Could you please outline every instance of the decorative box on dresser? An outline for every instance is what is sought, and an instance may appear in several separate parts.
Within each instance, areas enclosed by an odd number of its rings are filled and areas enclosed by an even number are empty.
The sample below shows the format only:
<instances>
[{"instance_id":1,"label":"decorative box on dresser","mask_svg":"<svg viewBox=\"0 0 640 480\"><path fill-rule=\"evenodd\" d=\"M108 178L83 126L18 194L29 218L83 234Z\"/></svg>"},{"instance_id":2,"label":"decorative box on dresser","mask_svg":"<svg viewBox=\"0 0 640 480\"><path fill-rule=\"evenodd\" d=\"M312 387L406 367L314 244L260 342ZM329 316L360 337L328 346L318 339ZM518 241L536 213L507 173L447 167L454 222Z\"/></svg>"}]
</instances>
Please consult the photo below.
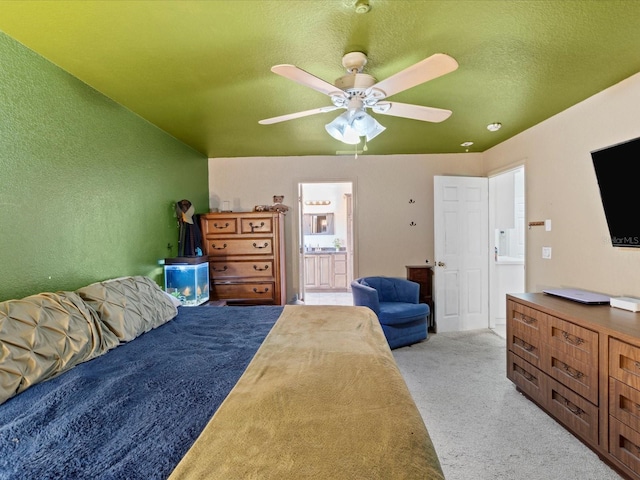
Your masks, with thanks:
<instances>
[{"instance_id":1,"label":"decorative box on dresser","mask_svg":"<svg viewBox=\"0 0 640 480\"><path fill-rule=\"evenodd\" d=\"M640 479L640 314L603 305L586 305L539 293L507 294L507 377L525 394L599 455L604 460L628 478Z\"/></svg>"},{"instance_id":2,"label":"decorative box on dresser","mask_svg":"<svg viewBox=\"0 0 640 480\"><path fill-rule=\"evenodd\" d=\"M215 300L225 300L228 305L247 304L285 305L286 301L284 238L284 214L277 212L236 212L232 213L212 213L200 215L200 220L204 246L204 254L208 256L210 277L210 299Z\"/></svg>"}]
</instances>

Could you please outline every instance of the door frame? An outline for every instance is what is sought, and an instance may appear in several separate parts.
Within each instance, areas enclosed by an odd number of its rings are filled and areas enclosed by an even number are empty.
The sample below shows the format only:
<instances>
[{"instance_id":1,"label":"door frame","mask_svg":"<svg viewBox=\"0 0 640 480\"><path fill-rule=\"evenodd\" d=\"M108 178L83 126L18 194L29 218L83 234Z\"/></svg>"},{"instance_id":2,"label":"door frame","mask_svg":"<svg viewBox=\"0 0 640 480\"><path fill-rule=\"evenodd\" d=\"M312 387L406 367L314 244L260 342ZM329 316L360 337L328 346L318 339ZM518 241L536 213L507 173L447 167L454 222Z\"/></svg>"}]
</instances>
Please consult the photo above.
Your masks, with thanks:
<instances>
[{"instance_id":1,"label":"door frame","mask_svg":"<svg viewBox=\"0 0 640 480\"><path fill-rule=\"evenodd\" d=\"M522 247L523 251L522 264L522 278L520 279L522 288L518 288L510 284L508 289L508 293L523 293L526 289L526 209L527 205L526 198L526 167L524 162L511 165L508 167L488 173L489 185L489 242L490 248L494 248L494 236L497 225L496 212L493 207L502 196L499 191L499 184L493 185L491 181L502 175L512 174L521 170L524 179L523 192L523 210L520 215L517 211L518 208L516 204L514 217L516 234L522 236ZM497 274L497 260L491 255L489 273L489 328L493 329L497 327L496 318L504 318L506 323L506 300L501 299L494 301L502 287ZM513 200L516 201L518 193L514 191ZM515 268L513 265L506 268Z\"/></svg>"},{"instance_id":2,"label":"door frame","mask_svg":"<svg viewBox=\"0 0 640 480\"><path fill-rule=\"evenodd\" d=\"M338 184L350 184L350 200L347 204L348 208L346 220L347 224L346 226L347 232L345 240L345 247L347 251L347 291L350 291L350 281L357 277L357 252L356 205L356 183L355 179L348 178L346 179L316 179L298 180L296 183L296 190L298 194L296 236L298 254L297 259L298 266L297 285L298 298L303 301L306 295L305 288L305 263L304 259L305 249L305 241L303 216L305 212L304 205L304 185L315 184L325 184L329 185Z\"/></svg>"}]
</instances>

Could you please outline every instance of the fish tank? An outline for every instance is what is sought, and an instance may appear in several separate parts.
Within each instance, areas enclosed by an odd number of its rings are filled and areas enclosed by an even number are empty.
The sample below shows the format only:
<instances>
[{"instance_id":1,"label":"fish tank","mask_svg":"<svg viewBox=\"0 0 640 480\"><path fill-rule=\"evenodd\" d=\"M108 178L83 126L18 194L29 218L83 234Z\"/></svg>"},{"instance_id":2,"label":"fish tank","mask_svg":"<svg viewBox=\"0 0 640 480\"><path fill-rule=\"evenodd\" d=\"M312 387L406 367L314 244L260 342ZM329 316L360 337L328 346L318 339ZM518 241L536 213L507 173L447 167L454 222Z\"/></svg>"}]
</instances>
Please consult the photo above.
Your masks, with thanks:
<instances>
[{"instance_id":1,"label":"fish tank","mask_svg":"<svg viewBox=\"0 0 640 480\"><path fill-rule=\"evenodd\" d=\"M183 257L169 258L165 259L164 273L165 281L165 291L179 300L183 306L197 306L209 301L209 265L207 256L199 257Z\"/></svg>"}]
</instances>

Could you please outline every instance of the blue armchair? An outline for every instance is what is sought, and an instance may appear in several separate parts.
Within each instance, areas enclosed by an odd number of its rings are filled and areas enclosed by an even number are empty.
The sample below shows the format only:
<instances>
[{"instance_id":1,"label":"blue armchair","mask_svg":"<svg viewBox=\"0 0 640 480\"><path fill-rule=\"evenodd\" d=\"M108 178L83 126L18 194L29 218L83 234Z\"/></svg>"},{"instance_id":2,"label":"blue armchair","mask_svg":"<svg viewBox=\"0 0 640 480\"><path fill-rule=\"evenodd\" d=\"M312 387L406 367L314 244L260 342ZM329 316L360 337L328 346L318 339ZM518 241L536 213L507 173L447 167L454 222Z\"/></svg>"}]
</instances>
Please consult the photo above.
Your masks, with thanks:
<instances>
[{"instance_id":1,"label":"blue armchair","mask_svg":"<svg viewBox=\"0 0 640 480\"><path fill-rule=\"evenodd\" d=\"M427 320L430 312L429 305L419 302L419 283L400 278L374 276L358 278L351 283L352 293L355 306L367 306L377 315L388 343L391 349L413 344L427 338Z\"/></svg>"}]
</instances>

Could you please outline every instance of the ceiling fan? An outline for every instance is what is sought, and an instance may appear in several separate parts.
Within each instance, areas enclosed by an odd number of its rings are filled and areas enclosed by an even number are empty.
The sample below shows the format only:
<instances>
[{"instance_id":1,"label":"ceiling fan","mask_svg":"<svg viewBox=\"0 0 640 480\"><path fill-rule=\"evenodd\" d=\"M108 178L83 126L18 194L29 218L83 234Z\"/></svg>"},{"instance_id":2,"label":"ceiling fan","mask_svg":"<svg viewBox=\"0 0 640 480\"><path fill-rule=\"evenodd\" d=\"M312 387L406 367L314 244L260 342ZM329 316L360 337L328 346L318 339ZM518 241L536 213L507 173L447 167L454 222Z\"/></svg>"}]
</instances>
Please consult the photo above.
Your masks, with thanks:
<instances>
[{"instance_id":1,"label":"ceiling fan","mask_svg":"<svg viewBox=\"0 0 640 480\"><path fill-rule=\"evenodd\" d=\"M286 64L273 66L270 71L327 95L331 98L332 105L260 120L260 124L266 125L345 108L347 111L325 126L328 133L336 139L348 144L358 144L362 135L369 141L386 129L365 111L368 110L381 114L430 122L442 122L452 114L451 110L387 101L388 97L456 70L458 66L456 60L445 54L437 53L379 82L370 75L362 73L363 69L367 62L367 56L361 52L349 52L342 57L342 65L347 69L347 74L337 79L333 85L293 65Z\"/></svg>"}]
</instances>

